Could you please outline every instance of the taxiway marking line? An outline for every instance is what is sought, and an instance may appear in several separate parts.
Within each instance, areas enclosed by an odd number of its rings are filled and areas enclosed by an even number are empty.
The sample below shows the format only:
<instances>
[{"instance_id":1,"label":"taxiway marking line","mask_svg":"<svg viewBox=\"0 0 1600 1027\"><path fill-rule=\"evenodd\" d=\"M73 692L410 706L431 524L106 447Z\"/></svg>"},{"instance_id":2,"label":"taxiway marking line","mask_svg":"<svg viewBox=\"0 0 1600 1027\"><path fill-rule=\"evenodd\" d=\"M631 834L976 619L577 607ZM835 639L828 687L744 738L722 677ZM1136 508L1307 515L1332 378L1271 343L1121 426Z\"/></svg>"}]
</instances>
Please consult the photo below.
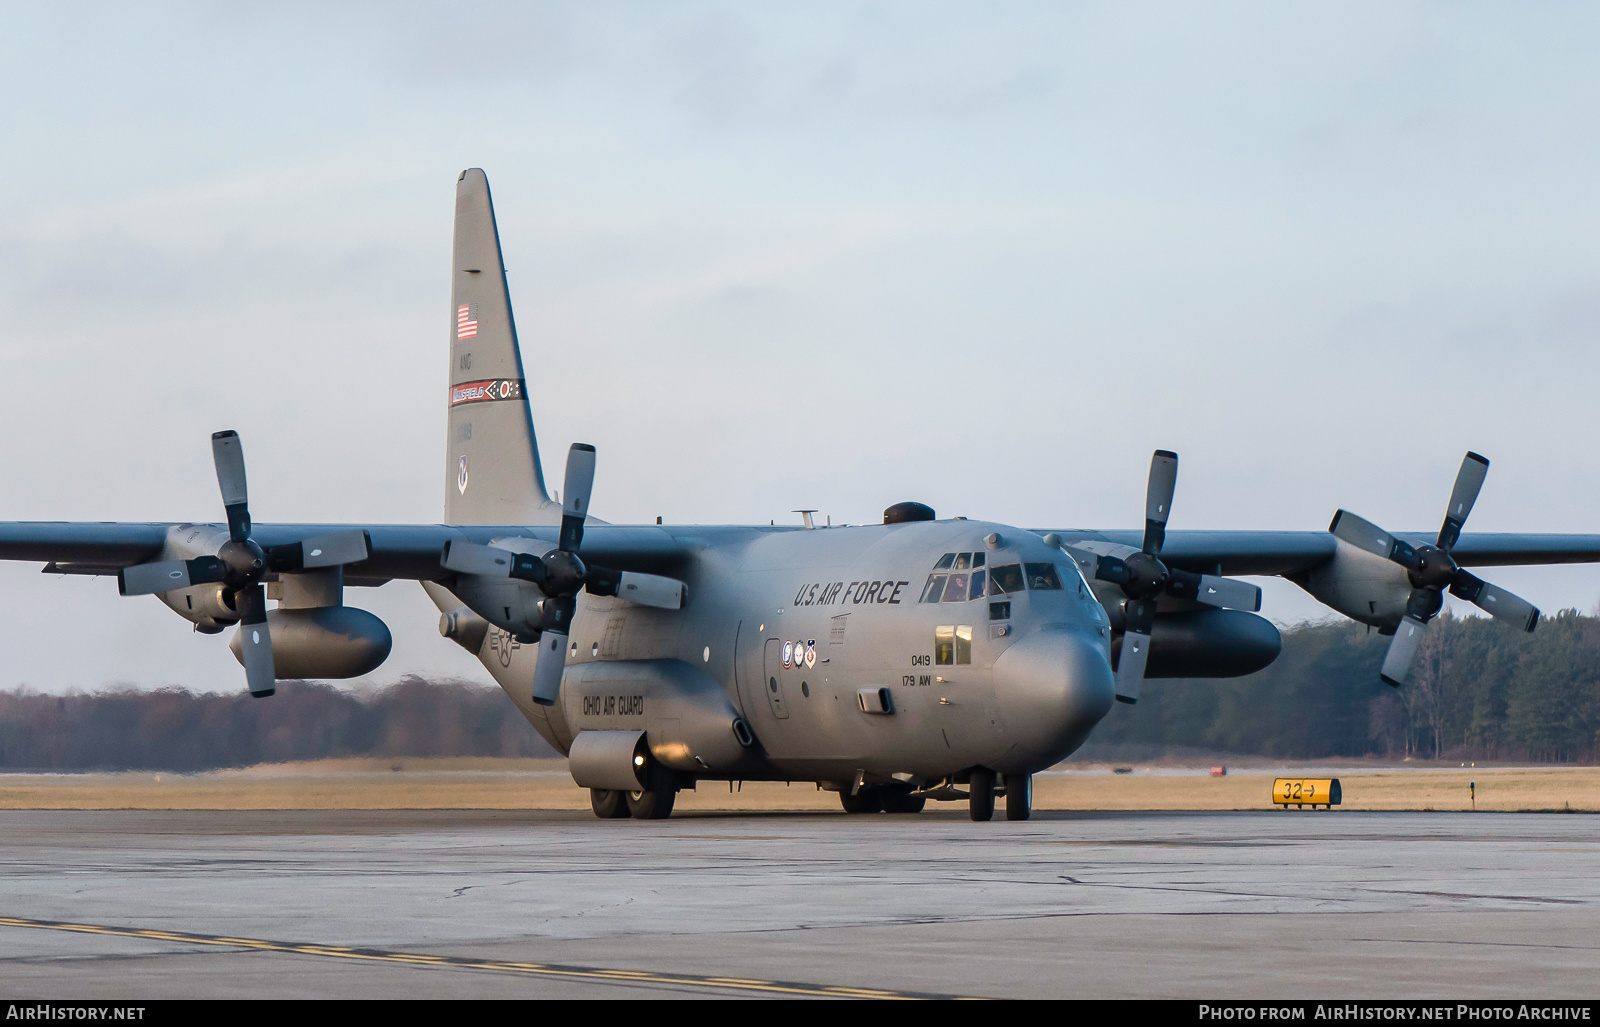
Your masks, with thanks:
<instances>
[{"instance_id":1,"label":"taxiway marking line","mask_svg":"<svg viewBox=\"0 0 1600 1027\"><path fill-rule=\"evenodd\" d=\"M159 930L0 916L0 927L16 927L113 936L343 959L396 963L452 969L486 970L552 977L590 979L615 983L675 985L746 992L762 992L835 998L919 999L958 998L952 995L812 984L803 982L758 980L568 965L519 962L436 955L367 948L356 948Z\"/></svg>"}]
</instances>

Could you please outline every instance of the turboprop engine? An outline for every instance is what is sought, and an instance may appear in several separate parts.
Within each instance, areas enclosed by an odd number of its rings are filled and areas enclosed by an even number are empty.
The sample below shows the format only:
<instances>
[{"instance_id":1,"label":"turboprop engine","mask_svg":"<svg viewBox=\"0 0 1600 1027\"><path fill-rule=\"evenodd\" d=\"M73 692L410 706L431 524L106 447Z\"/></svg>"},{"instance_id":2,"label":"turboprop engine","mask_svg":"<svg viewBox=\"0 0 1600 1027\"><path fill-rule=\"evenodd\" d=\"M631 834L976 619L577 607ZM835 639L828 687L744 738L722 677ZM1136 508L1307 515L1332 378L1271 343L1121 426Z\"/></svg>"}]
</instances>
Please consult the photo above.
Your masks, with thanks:
<instances>
[{"instance_id":1,"label":"turboprop engine","mask_svg":"<svg viewBox=\"0 0 1600 1027\"><path fill-rule=\"evenodd\" d=\"M1221 676L1247 673L1265 666L1277 655L1280 642L1269 622L1253 615L1261 606L1261 590L1255 585L1222 576L1194 572L1167 565L1161 558L1176 482L1178 458L1175 452L1156 450L1148 474L1145 530L1141 549L1103 542L1079 542L1065 549L1087 579L1103 585L1096 592L1120 636L1116 641L1116 700L1135 704L1144 677L1196 674L1205 674L1210 667L1245 668L1225 670ZM1158 613L1163 600L1215 609L1167 615L1167 630L1157 635ZM1156 644L1163 644L1162 662L1152 669L1146 665L1157 659ZM1047 545L1061 546L1060 537L1052 534L1043 537ZM1105 585L1115 586L1125 598L1118 603Z\"/></svg>"},{"instance_id":2,"label":"turboprop engine","mask_svg":"<svg viewBox=\"0 0 1600 1027\"><path fill-rule=\"evenodd\" d=\"M371 672L384 662L392 649L392 636L384 622L370 612L346 606L328 606L305 609L275 609L266 613L266 623L272 639L275 675L280 678L350 678ZM243 665L243 634L247 627L241 626L230 642L230 649Z\"/></svg>"},{"instance_id":3,"label":"turboprop engine","mask_svg":"<svg viewBox=\"0 0 1600 1027\"><path fill-rule=\"evenodd\" d=\"M242 626L232 645L245 670L248 689L256 697L272 696L276 677L303 676L279 663L274 656L265 582L270 573L292 578L306 576L312 591L328 594L342 587L342 567L368 559L371 541L363 529L337 531L264 547L253 539L242 444L236 431L228 430L212 434L213 459L227 522L226 531L203 525L183 525L169 532L166 559L123 567L118 573L119 592L125 596L153 594L206 633L217 633L224 624L238 622ZM385 659L391 643L386 627L368 614L353 610L373 623L350 617L326 619L330 630L348 641L336 644L323 639L313 644L303 628L296 628L308 640L299 644L300 651L320 653L322 662L330 666L354 666L369 660L381 649L373 666ZM368 639L354 658L347 628ZM305 606L339 606L337 599L306 602ZM302 617L283 624L315 623L315 618ZM331 656L336 650L345 653L339 660Z\"/></svg>"}]
</instances>

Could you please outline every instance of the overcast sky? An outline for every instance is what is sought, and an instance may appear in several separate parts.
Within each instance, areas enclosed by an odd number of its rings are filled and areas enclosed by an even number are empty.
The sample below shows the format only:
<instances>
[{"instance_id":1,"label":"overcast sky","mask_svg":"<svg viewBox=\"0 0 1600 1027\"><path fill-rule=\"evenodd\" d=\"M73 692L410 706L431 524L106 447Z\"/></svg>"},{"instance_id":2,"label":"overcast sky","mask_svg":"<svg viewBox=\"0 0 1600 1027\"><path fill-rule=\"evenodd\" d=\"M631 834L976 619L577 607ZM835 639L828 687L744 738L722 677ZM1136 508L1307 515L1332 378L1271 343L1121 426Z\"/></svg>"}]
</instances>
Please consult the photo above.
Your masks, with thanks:
<instances>
[{"instance_id":1,"label":"overcast sky","mask_svg":"<svg viewBox=\"0 0 1600 1027\"><path fill-rule=\"evenodd\" d=\"M802 506L861 523L899 499L1029 527L1138 527L1150 450L1176 448L1183 461L1172 527L1322 529L1340 505L1396 530L1435 530L1466 448L1494 461L1469 530L1600 531L1600 457L1594 450L1600 304L1600 8L1590 4L583 3L564 4L4 4L0 28L0 518L220 520L207 434L231 426L244 436L257 521L433 522L440 518L453 190L460 169L480 165L492 181L541 446L554 479L570 441L597 445L596 514L615 521L764 522ZM115 682L243 688L225 638L198 636L152 598L120 600L111 579L62 579L0 566L0 683L56 690ZM415 671L488 677L435 629L436 611L413 583L347 595L390 621L397 647L375 681ZM1547 609L1595 606L1600 568L1496 571L1491 578ZM1327 613L1291 585L1272 584L1264 612L1284 623Z\"/></svg>"}]
</instances>

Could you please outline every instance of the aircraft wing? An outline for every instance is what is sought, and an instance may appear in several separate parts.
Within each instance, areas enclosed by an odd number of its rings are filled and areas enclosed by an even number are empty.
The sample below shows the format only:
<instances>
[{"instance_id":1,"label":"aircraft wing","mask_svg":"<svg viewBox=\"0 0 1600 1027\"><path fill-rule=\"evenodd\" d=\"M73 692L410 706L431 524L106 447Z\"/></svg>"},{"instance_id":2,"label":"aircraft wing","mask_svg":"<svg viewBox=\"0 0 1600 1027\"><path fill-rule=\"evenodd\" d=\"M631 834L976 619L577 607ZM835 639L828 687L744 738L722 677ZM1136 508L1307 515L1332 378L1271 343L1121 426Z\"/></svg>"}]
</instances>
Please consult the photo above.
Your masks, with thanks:
<instances>
[{"instance_id":1,"label":"aircraft wing","mask_svg":"<svg viewBox=\"0 0 1600 1027\"><path fill-rule=\"evenodd\" d=\"M1228 575L1290 575L1312 569L1334 556L1336 538L1328 531L1273 531L1167 530L1161 556L1165 563L1187 570ZM1463 533L1451 553L1461 566L1501 566L1600 562L1600 534ZM1098 531L1055 529L1067 545L1077 541L1101 541L1138 548L1142 543L1143 531L1122 529ZM1414 547L1436 542L1437 531L1395 533Z\"/></svg>"},{"instance_id":2,"label":"aircraft wing","mask_svg":"<svg viewBox=\"0 0 1600 1027\"><path fill-rule=\"evenodd\" d=\"M256 524L251 537L266 547L334 531L355 529L366 530L371 542L369 558L345 568L350 584L376 584L390 579L439 580L450 574L438 564L445 541L464 540L485 544L506 536L540 538L556 545L560 527L312 524ZM167 537L177 523L81 522L0 522L0 559L46 563L46 571L83 574L112 574L124 567L160 559ZM651 572L669 571L698 544L693 538L680 538L660 527L591 524L585 532L582 556L618 569Z\"/></svg>"}]
</instances>

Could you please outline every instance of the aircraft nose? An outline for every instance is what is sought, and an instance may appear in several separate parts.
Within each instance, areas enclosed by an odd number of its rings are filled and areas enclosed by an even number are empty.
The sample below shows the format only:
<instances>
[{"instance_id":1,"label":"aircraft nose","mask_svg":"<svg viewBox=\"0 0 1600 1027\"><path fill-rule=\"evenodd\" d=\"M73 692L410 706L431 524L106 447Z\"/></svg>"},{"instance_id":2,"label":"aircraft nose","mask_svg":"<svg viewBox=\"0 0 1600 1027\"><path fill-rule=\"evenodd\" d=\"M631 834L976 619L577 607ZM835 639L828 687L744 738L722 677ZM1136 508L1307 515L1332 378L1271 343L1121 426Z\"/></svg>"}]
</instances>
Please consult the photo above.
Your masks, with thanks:
<instances>
[{"instance_id":1,"label":"aircraft nose","mask_svg":"<svg viewBox=\"0 0 1600 1027\"><path fill-rule=\"evenodd\" d=\"M1002 653L995 663L995 689L1004 723L1016 744L1005 761L1028 773L1051 765L1077 749L1112 706L1115 680L1107 658L1090 637L1075 631L1043 629L1019 639Z\"/></svg>"}]
</instances>

